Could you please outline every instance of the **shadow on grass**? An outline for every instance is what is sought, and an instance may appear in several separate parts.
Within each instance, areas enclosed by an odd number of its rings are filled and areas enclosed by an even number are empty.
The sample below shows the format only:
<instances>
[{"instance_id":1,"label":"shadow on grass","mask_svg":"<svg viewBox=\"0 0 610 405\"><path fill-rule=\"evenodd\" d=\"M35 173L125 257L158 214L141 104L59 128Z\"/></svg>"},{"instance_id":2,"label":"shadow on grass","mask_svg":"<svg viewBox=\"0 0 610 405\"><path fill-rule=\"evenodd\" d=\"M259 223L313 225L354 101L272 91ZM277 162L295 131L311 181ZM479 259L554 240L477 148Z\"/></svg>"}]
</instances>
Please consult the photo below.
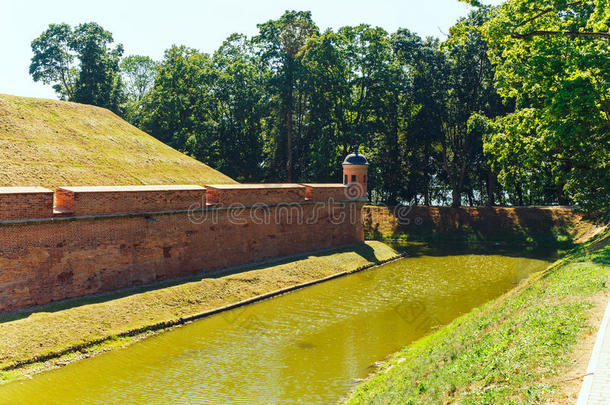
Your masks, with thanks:
<instances>
[{"instance_id":1,"label":"shadow on grass","mask_svg":"<svg viewBox=\"0 0 610 405\"><path fill-rule=\"evenodd\" d=\"M291 263L312 257L326 257L337 254L354 252L370 262L379 263L380 259L376 255L374 249L365 243L358 244L346 246L336 249L311 252L269 260L263 262L235 267L207 273L203 272L190 276L160 281L150 284L129 287L114 291L100 293L93 295L68 299L5 314L0 314L0 324L26 318L37 313L52 313L87 305L102 303L138 294L167 288L191 282L196 282L208 279L214 279L261 269L267 267Z\"/></svg>"}]
</instances>

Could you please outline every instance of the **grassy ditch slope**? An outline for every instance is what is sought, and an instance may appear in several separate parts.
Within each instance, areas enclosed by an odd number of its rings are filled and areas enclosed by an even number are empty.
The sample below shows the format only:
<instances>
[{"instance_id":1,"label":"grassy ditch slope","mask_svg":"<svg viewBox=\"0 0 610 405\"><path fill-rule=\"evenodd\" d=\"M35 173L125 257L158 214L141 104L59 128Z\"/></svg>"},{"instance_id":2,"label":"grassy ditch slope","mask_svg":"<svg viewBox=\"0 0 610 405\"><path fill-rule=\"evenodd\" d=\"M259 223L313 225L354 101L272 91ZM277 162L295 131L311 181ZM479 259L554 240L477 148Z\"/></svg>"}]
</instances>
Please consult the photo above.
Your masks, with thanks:
<instances>
[{"instance_id":1,"label":"grassy ditch slope","mask_svg":"<svg viewBox=\"0 0 610 405\"><path fill-rule=\"evenodd\" d=\"M175 150L136 128L106 109L75 103L0 95L0 186L41 186L51 188L74 185L202 184L235 183L229 177Z\"/></svg>"},{"instance_id":2,"label":"grassy ditch slope","mask_svg":"<svg viewBox=\"0 0 610 405\"><path fill-rule=\"evenodd\" d=\"M49 305L27 312L0 317L0 383L9 380L57 366L122 345L151 331L158 330L182 323L185 317L312 281L318 280L344 272L349 272L397 257L397 253L390 247L380 242L368 242L334 251L324 252L268 264L243 268L228 274L188 280L172 285L162 285Z\"/></svg>"},{"instance_id":3,"label":"grassy ditch slope","mask_svg":"<svg viewBox=\"0 0 610 405\"><path fill-rule=\"evenodd\" d=\"M346 402L350 404L370 403L381 404L415 404L470 403L485 404L508 403L574 403L592 346L593 338L609 296L608 285L610 270L610 235L607 233L586 244L503 297L458 319L429 336L403 349L383 365L378 372L354 390Z\"/></svg>"}]
</instances>

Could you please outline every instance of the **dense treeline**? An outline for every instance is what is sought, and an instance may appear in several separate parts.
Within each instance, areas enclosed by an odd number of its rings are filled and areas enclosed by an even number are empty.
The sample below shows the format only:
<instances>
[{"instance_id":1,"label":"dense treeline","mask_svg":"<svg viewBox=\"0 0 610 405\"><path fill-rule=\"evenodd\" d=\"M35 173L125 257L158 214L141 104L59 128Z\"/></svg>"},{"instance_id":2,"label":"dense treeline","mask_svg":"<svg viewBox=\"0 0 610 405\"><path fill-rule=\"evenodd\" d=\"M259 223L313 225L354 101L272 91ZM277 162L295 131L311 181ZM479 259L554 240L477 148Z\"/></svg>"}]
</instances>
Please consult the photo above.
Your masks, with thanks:
<instances>
[{"instance_id":1,"label":"dense treeline","mask_svg":"<svg viewBox=\"0 0 610 405\"><path fill-rule=\"evenodd\" d=\"M308 12L289 11L278 19L261 24L254 38L233 33L212 55L179 45L169 48L160 62L141 56L130 56L119 62L123 46L112 47L112 36L94 23L84 24L73 30L67 25L53 25L32 43L34 55L31 71L35 79L54 84L61 98L109 107L157 138L241 181L338 181L343 157L356 148L369 157L371 198L376 202L395 203L494 205L579 204L593 211L607 210L609 198L610 65L608 23L610 19L607 0L573 2L511 0L494 9L474 2L474 10L450 29L447 39L423 38L405 28L393 33L365 24L321 32Z\"/></svg>"}]
</instances>

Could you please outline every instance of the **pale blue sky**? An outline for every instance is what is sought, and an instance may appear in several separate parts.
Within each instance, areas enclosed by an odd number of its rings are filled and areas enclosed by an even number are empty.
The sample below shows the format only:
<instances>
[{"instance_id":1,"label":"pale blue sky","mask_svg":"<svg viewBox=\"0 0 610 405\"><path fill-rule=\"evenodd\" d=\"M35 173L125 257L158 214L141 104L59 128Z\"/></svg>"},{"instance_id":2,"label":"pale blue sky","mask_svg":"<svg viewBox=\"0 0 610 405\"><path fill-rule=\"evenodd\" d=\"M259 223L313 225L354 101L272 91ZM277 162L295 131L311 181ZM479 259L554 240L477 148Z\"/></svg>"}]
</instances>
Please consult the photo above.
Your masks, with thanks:
<instances>
[{"instance_id":1,"label":"pale blue sky","mask_svg":"<svg viewBox=\"0 0 610 405\"><path fill-rule=\"evenodd\" d=\"M380 26L391 32L400 27L404 27L423 35L443 38L448 29L458 18L467 14L469 7L455 0L255 0L206 0L202 1L188 0L134 0L71 0L19 1L0 0L0 38L2 59L0 63L0 93L34 97L55 98L52 88L39 83L34 83L28 73L31 55L30 42L44 30L49 23L68 23L74 25L82 22L95 21L114 34L115 41L124 44L125 55L140 54L160 59L164 51L173 44L185 45L207 52L213 52L227 36L234 32L252 35L257 32L256 24L277 18L287 9L312 11L313 19L321 29L332 28L363 23ZM501 0L487 0L488 4L499 4Z\"/></svg>"}]
</instances>

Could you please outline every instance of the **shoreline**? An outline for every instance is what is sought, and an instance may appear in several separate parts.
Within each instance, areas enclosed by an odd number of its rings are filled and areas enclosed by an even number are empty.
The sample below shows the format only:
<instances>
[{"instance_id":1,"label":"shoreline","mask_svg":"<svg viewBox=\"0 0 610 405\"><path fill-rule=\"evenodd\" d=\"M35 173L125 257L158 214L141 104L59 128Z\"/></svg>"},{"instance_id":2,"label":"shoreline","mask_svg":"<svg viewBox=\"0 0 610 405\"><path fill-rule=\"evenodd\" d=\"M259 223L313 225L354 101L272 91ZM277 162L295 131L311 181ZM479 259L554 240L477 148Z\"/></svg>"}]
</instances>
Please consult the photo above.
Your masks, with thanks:
<instances>
[{"instance_id":1,"label":"shoreline","mask_svg":"<svg viewBox=\"0 0 610 405\"><path fill-rule=\"evenodd\" d=\"M553 363L561 371L549 370L539 376L535 369L539 364L528 365L526 360L512 372L523 375L531 372L532 380L515 387L501 387L492 400L501 401L510 398L523 400L523 390L528 390L528 384L548 385L550 393L547 397L535 397L542 401L576 400L594 342L588 335L599 327L600 303L606 303L610 295L608 279L610 272L607 255L610 234L607 230L597 238L577 247L571 252L552 263L543 271L533 274L516 287L499 297L463 315L447 325L390 355L368 376L339 401L344 404L408 402L414 400L428 402L459 402L463 400L484 400L490 398L486 393L503 384L500 380L480 387L476 381L479 376L474 365L470 369L474 374L467 384L458 384L432 364L437 357L448 368L459 367L453 363L462 362L461 356L481 357L475 367L484 367L485 354L481 355L479 344L502 328L504 323L510 322L518 324L519 317L533 316L531 306L545 304L544 288L555 289L565 294L561 285L553 285L549 279L566 277L558 273L578 270L582 270L581 291L569 284L576 293L559 301L561 305L567 305L562 301L579 301L580 307L573 313L580 323L576 325L569 342L561 342L562 349L538 360ZM524 354L539 356L537 350L548 342L540 338L539 343L534 342ZM529 305L522 308L520 313L510 312L512 306L516 306L526 295L531 295ZM510 360L503 352L498 352L493 361L501 364ZM510 347L513 341L503 341L499 338L498 344L508 351L519 351ZM569 328L563 324L553 325L553 317L549 315L550 327ZM561 372L574 377L561 380L555 373ZM587 275L591 278L598 276L597 280L587 280ZM477 325L486 325L482 332ZM422 361L421 356L433 358ZM580 357L585 355L587 361L583 362ZM486 350L498 350L493 346ZM484 381L490 376L481 376ZM536 292L542 296L537 300ZM586 274L586 269L594 275ZM571 319L563 319L567 324Z\"/></svg>"}]
</instances>

